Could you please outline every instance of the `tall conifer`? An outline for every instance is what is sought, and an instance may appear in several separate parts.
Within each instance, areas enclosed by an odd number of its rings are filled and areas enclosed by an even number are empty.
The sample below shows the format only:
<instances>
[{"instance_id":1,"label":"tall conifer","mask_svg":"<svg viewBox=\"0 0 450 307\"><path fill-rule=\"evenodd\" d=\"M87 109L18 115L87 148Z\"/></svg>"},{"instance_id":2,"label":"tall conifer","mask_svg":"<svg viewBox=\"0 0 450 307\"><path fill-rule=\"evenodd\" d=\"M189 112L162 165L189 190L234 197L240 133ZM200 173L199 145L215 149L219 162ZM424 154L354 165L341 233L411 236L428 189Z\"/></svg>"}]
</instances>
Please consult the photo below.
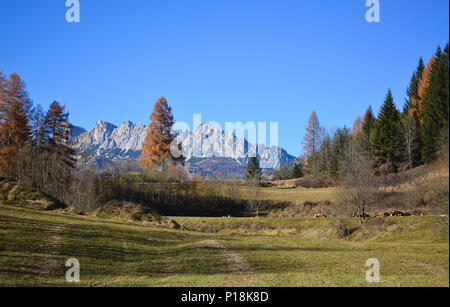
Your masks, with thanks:
<instances>
[{"instance_id":1,"label":"tall conifer","mask_svg":"<svg viewBox=\"0 0 450 307\"><path fill-rule=\"evenodd\" d=\"M363 148L365 149L367 153L371 153L371 138L374 128L376 119L374 115L371 107L369 107L366 111L364 116L363 121L361 128L361 136Z\"/></svg>"},{"instance_id":2,"label":"tall conifer","mask_svg":"<svg viewBox=\"0 0 450 307\"><path fill-rule=\"evenodd\" d=\"M69 145L70 135L69 113L65 111L65 107L56 101L51 104L47 113L44 119L42 136L48 147L48 150L52 153L56 153L68 166L73 167L73 158L74 152Z\"/></svg>"},{"instance_id":3,"label":"tall conifer","mask_svg":"<svg viewBox=\"0 0 450 307\"><path fill-rule=\"evenodd\" d=\"M435 55L435 60L431 68L429 83L423 99L423 114L422 137L424 145L423 152L423 161L428 163L436 158L436 154L443 140L448 138L449 94L449 66L448 43L443 52L439 47Z\"/></svg>"},{"instance_id":4,"label":"tall conifer","mask_svg":"<svg viewBox=\"0 0 450 307\"><path fill-rule=\"evenodd\" d=\"M402 159L403 149L403 139L400 113L395 106L391 90L389 90L387 94L383 105L380 110L379 115L376 121L372 138L371 147L372 145L372 155L376 162L376 166L380 166L386 163L390 163L394 170L397 170Z\"/></svg>"}]
</instances>

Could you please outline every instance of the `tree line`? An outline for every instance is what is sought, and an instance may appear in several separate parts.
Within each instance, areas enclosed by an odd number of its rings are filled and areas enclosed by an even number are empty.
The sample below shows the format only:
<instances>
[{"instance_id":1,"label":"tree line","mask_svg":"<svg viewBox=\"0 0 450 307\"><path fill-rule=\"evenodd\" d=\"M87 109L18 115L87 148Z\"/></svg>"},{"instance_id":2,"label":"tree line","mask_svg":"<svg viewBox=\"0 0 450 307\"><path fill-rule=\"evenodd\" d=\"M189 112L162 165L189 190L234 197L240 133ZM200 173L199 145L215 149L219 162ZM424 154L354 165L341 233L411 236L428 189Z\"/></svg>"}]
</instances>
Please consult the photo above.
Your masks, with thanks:
<instances>
[{"instance_id":1,"label":"tree line","mask_svg":"<svg viewBox=\"0 0 450 307\"><path fill-rule=\"evenodd\" d=\"M64 202L72 179L72 170L74 166L74 153L69 145L71 126L69 122L69 114L63 105L56 101L51 104L48 110L44 111L41 105L34 106L29 96L24 82L16 72L7 77L0 70L0 176L9 177L28 184L50 195L54 196Z\"/></svg>"},{"instance_id":2,"label":"tree line","mask_svg":"<svg viewBox=\"0 0 450 307\"><path fill-rule=\"evenodd\" d=\"M449 57L447 44L443 50L439 47L426 66L421 58L406 91L406 98L402 110L397 110L391 90L389 89L377 117L369 105L363 117L358 117L351 129L347 127L339 128L330 136L320 124L317 114L314 110L309 119L303 143L304 154L300 160L305 172L315 175L322 174L337 178L345 174L349 157L355 150L369 158L376 173L390 173L414 168L420 165L433 162L442 146L448 143L449 87Z\"/></svg>"}]
</instances>

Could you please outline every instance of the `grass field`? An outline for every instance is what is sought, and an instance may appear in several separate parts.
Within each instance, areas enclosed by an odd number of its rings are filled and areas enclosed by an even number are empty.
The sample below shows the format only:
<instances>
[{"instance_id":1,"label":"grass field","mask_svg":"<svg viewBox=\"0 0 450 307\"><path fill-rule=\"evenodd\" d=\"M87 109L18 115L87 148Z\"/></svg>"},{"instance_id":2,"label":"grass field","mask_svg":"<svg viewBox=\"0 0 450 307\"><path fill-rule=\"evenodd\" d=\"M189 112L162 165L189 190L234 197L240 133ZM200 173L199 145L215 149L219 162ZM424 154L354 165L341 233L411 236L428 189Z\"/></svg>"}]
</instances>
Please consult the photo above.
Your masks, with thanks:
<instances>
[{"instance_id":1,"label":"grass field","mask_svg":"<svg viewBox=\"0 0 450 307\"><path fill-rule=\"evenodd\" d=\"M349 238L339 239L335 234L332 219L246 219L174 218L185 228L177 230L121 223L103 219L47 212L9 206L0 205L0 286L67 286L65 279L65 261L70 258L78 258L81 266L81 286L449 286L449 245L448 226L438 217L419 217L397 218L385 225L373 225L357 231ZM365 263L368 258L378 258L381 264L381 284L368 284L365 279ZM204 231L215 226L214 232Z\"/></svg>"},{"instance_id":2,"label":"grass field","mask_svg":"<svg viewBox=\"0 0 450 307\"><path fill-rule=\"evenodd\" d=\"M331 202L335 201L337 192L337 188L313 188L315 189L307 188L262 188L262 198L269 200L279 201L284 202L282 201L297 203L311 202L316 203L327 201Z\"/></svg>"}]
</instances>

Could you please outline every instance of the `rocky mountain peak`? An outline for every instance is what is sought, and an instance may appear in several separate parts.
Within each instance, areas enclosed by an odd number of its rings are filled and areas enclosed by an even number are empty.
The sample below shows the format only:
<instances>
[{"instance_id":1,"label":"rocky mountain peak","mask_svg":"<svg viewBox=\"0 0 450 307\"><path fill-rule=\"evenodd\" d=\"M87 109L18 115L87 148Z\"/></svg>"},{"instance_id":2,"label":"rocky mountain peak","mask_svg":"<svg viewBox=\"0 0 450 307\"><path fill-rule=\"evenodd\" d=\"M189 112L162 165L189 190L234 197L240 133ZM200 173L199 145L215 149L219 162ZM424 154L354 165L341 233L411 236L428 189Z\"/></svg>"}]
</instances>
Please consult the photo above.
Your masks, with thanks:
<instances>
[{"instance_id":1,"label":"rocky mountain peak","mask_svg":"<svg viewBox=\"0 0 450 307\"><path fill-rule=\"evenodd\" d=\"M215 125L209 122L205 122L195 128L193 132L188 131L184 131L177 136L177 139L182 145L183 154L188 162L196 161L197 162L206 159L212 159L215 161L226 161L222 159L227 159L227 165L232 161L242 168L247 163L248 159L256 154L259 159L262 168L271 169L280 167L293 162L295 158L287 153L284 149L277 147L273 147L267 148L263 145L249 144L245 138L237 138L233 132L225 132ZM125 121L118 127L105 121L98 121L92 130L80 134L73 138L72 143L73 148L79 152L83 152L92 156L98 156L114 160L123 160L131 158L137 158L140 156L147 129L145 125L141 124L135 124L130 121Z\"/></svg>"}]
</instances>

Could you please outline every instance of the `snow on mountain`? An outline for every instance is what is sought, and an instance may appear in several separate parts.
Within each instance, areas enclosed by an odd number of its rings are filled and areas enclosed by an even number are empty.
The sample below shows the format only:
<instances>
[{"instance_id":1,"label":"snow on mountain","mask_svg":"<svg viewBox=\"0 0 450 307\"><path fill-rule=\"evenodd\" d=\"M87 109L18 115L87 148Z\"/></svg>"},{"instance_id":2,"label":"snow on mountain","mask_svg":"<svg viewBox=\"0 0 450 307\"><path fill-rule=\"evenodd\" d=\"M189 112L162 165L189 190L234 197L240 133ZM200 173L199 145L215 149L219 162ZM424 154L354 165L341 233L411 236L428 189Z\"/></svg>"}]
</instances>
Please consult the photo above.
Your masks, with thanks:
<instances>
[{"instance_id":1,"label":"snow on mountain","mask_svg":"<svg viewBox=\"0 0 450 307\"><path fill-rule=\"evenodd\" d=\"M119 127L104 121L98 121L91 131L89 131L81 134L72 140L72 147L81 153L85 153L89 155L93 155L102 156L111 159L118 159L137 158L140 154L142 145L146 132L146 127L142 124L134 124L130 121L126 121Z\"/></svg>"},{"instance_id":2,"label":"snow on mountain","mask_svg":"<svg viewBox=\"0 0 450 307\"><path fill-rule=\"evenodd\" d=\"M257 145L248 143L246 139L236 137L234 133L222 131L212 124L208 123L203 123L192 132L187 131L181 132L176 139L182 144L183 154L186 158L187 162L197 163L202 160L207 159L214 159L214 161L224 161L223 159L231 160L241 165L245 165L251 157L256 155L260 160L261 168L270 169L278 168L293 162L295 158L287 153L283 148L273 146L269 148L263 145ZM98 121L92 130L82 133L72 139L72 147L80 153L85 153L88 155L104 157L113 160L122 160L139 157L146 133L146 126L142 124L135 124L127 120L119 127L104 121Z\"/></svg>"}]
</instances>

